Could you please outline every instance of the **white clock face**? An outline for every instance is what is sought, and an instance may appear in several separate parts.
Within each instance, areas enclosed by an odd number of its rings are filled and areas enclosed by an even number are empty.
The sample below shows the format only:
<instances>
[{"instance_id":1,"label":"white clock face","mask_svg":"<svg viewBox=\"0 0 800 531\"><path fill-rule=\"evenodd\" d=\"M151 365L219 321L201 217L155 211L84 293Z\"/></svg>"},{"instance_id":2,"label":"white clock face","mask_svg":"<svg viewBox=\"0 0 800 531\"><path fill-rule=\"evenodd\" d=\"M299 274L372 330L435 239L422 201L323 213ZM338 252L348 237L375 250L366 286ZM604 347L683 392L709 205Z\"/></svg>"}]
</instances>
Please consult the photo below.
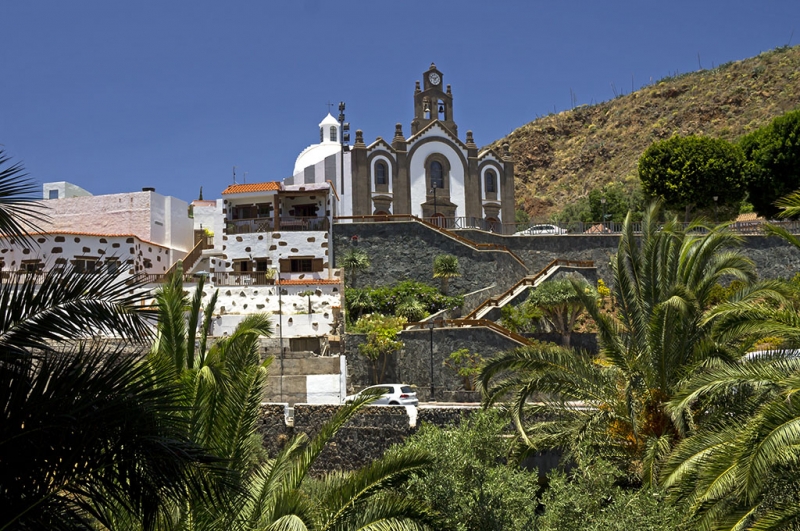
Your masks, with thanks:
<instances>
[{"instance_id":1,"label":"white clock face","mask_svg":"<svg viewBox=\"0 0 800 531\"><path fill-rule=\"evenodd\" d=\"M439 74L433 72L429 74L429 80L432 85L438 85L441 81Z\"/></svg>"}]
</instances>

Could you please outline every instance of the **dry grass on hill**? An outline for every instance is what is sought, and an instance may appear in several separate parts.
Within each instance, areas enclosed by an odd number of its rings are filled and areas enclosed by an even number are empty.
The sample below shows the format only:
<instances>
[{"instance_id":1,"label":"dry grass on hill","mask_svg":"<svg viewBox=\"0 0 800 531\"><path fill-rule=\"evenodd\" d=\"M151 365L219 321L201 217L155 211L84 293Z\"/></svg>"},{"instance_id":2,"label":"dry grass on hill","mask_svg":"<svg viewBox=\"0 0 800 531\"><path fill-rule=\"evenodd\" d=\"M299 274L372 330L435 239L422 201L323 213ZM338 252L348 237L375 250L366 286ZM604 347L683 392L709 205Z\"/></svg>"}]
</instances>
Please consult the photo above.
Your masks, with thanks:
<instances>
[{"instance_id":1,"label":"dry grass on hill","mask_svg":"<svg viewBox=\"0 0 800 531\"><path fill-rule=\"evenodd\" d=\"M800 46L764 52L758 56L718 67L664 79L630 94L596 105L584 106L534 120L491 145L496 146L509 142L515 162L517 205L536 218L543 218L592 190L612 181L623 181L631 185L639 182L636 170L638 158L651 143L675 135L703 134L732 141L768 123L775 117L800 105Z\"/></svg>"}]
</instances>

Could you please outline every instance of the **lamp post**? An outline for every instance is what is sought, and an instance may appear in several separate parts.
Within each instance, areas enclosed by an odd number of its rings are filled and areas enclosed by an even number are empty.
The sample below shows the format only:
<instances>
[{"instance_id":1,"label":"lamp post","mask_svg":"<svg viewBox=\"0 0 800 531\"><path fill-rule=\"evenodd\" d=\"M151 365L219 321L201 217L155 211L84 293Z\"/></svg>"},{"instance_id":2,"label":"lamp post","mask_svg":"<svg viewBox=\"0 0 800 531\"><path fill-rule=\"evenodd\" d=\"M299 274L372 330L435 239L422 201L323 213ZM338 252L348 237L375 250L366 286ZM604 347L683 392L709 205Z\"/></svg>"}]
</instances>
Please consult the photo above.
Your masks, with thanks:
<instances>
[{"instance_id":1,"label":"lamp post","mask_svg":"<svg viewBox=\"0 0 800 531\"><path fill-rule=\"evenodd\" d=\"M714 207L714 224L718 223L717 207L719 198L716 194L714 197L713 195Z\"/></svg>"},{"instance_id":2,"label":"lamp post","mask_svg":"<svg viewBox=\"0 0 800 531\"><path fill-rule=\"evenodd\" d=\"M280 379L279 383L280 393L280 400L283 401L283 387L284 365L284 354L283 349L284 345L283 334L282 307L281 287L280 280L280 269L279 267L276 277L276 288L278 292L279 310L279 322L278 326L279 330L279 343L280 353L279 357L280 361Z\"/></svg>"},{"instance_id":3,"label":"lamp post","mask_svg":"<svg viewBox=\"0 0 800 531\"><path fill-rule=\"evenodd\" d=\"M435 324L432 319L428 324L430 331L430 401L434 401L435 394L434 379L433 349L433 331Z\"/></svg>"},{"instance_id":4,"label":"lamp post","mask_svg":"<svg viewBox=\"0 0 800 531\"><path fill-rule=\"evenodd\" d=\"M605 197L601 197L600 201L602 206L602 232L605 233L606 231L606 199Z\"/></svg>"},{"instance_id":5,"label":"lamp post","mask_svg":"<svg viewBox=\"0 0 800 531\"><path fill-rule=\"evenodd\" d=\"M345 116L344 112L346 107L345 102L341 101L338 107L339 111L338 120L340 124L340 135L339 135L341 150L340 172L341 174L340 187L340 193L344 193L345 180L344 171L344 153L350 149L347 145L350 139L349 132L350 128L350 124L345 121Z\"/></svg>"},{"instance_id":6,"label":"lamp post","mask_svg":"<svg viewBox=\"0 0 800 531\"><path fill-rule=\"evenodd\" d=\"M437 211L437 197L436 193L437 187L437 183L433 181L431 191L433 195L434 203L434 211L433 216L432 216L434 220L436 219Z\"/></svg>"}]
</instances>

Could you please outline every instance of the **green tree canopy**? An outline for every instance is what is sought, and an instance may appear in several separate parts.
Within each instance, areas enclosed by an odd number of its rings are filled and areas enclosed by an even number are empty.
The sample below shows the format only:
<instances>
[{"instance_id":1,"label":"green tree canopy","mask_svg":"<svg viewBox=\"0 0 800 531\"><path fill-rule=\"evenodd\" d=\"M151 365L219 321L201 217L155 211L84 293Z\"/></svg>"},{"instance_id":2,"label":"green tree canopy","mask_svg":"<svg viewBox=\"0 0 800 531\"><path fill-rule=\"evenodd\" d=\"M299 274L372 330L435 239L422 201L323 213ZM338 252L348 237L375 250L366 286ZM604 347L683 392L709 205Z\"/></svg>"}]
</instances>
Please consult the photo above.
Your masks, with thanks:
<instances>
[{"instance_id":1,"label":"green tree canopy","mask_svg":"<svg viewBox=\"0 0 800 531\"><path fill-rule=\"evenodd\" d=\"M700 136L674 137L652 144L639 159L638 169L644 193L649 197L661 199L667 208L685 211L687 220L692 208L714 208L714 196L718 197L718 204L722 206L740 202L743 198L746 190L747 178L745 158L741 148L724 140Z\"/></svg>"},{"instance_id":2,"label":"green tree canopy","mask_svg":"<svg viewBox=\"0 0 800 531\"><path fill-rule=\"evenodd\" d=\"M711 330L724 318L734 319L744 302L775 297L774 283L755 284L755 265L735 248L742 240L720 227L699 237L683 231L674 219L661 226L657 204L647 209L639 233L628 217L612 264L617 317L603 312L595 296L578 291L589 314L597 324L600 353L596 359L545 343L521 348L489 360L483 370L480 383L488 405L509 396L513 401L510 411L525 447L537 450L560 447L577 455L595 453L615 459L639 475L645 483L653 484L657 476L659 463L684 433L691 416L689 411L672 417L663 406L676 393L688 375L706 365L729 359L737 344L722 337L714 341ZM743 282L728 313L714 313L714 287L722 278L736 278ZM535 395L541 404L533 404L527 400ZM531 414L538 420L526 422Z\"/></svg>"},{"instance_id":3,"label":"green tree canopy","mask_svg":"<svg viewBox=\"0 0 800 531\"><path fill-rule=\"evenodd\" d=\"M356 322L351 331L357 333L366 333L367 341L358 346L359 353L369 360L372 366L373 383L382 383L389 355L402 348L404 344L399 338L399 334L407 320L403 317L388 316L377 314L371 314L361 318Z\"/></svg>"},{"instance_id":4,"label":"green tree canopy","mask_svg":"<svg viewBox=\"0 0 800 531\"><path fill-rule=\"evenodd\" d=\"M442 283L442 293L446 295L448 294L449 284L450 279L460 277L461 275L458 258L456 256L447 254L435 256L433 267L433 278L440 278Z\"/></svg>"},{"instance_id":5,"label":"green tree canopy","mask_svg":"<svg viewBox=\"0 0 800 531\"><path fill-rule=\"evenodd\" d=\"M545 321L550 327L562 336L562 345L566 347L570 346L571 333L579 316L584 310L583 299L578 290L589 296L597 296L596 291L581 277L573 277L544 282L531 292L525 303L541 310Z\"/></svg>"},{"instance_id":6,"label":"green tree canopy","mask_svg":"<svg viewBox=\"0 0 800 531\"><path fill-rule=\"evenodd\" d=\"M769 125L743 137L740 141L740 145L746 158L750 163L751 180L748 187L750 201L761 216L772 217L779 212L775 204L776 200L800 188L800 108L775 118Z\"/></svg>"},{"instance_id":7,"label":"green tree canopy","mask_svg":"<svg viewBox=\"0 0 800 531\"><path fill-rule=\"evenodd\" d=\"M370 268L371 264L369 256L364 250L351 247L341 256L339 265L344 269L346 274L350 281L351 287L355 287L358 275L366 271Z\"/></svg>"}]
</instances>

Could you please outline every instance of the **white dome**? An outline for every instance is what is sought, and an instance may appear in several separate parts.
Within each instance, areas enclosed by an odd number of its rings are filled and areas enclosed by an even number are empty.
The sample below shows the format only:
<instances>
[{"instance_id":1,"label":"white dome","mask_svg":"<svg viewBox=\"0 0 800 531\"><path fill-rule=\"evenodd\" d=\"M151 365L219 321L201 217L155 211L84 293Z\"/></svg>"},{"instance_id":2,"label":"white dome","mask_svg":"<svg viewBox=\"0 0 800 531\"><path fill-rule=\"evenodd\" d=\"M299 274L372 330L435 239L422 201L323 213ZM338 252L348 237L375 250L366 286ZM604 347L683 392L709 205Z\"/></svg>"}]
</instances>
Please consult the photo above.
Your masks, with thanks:
<instances>
[{"instance_id":1,"label":"white dome","mask_svg":"<svg viewBox=\"0 0 800 531\"><path fill-rule=\"evenodd\" d=\"M322 161L329 156L340 152L341 147L338 143L330 142L312 145L305 149L298 157L295 164L293 175L300 173L307 167L312 166Z\"/></svg>"},{"instance_id":2,"label":"white dome","mask_svg":"<svg viewBox=\"0 0 800 531\"><path fill-rule=\"evenodd\" d=\"M303 150L296 160L293 175L303 171L307 167L312 166L322 161L329 156L339 152L342 149L338 140L340 133L340 123L329 113L319 124L322 140L320 143L312 145ZM336 131L335 140L331 140L330 130L333 126Z\"/></svg>"},{"instance_id":3,"label":"white dome","mask_svg":"<svg viewBox=\"0 0 800 531\"><path fill-rule=\"evenodd\" d=\"M334 125L338 127L339 126L339 122L329 113L322 121L319 125L321 127L325 125Z\"/></svg>"}]
</instances>

